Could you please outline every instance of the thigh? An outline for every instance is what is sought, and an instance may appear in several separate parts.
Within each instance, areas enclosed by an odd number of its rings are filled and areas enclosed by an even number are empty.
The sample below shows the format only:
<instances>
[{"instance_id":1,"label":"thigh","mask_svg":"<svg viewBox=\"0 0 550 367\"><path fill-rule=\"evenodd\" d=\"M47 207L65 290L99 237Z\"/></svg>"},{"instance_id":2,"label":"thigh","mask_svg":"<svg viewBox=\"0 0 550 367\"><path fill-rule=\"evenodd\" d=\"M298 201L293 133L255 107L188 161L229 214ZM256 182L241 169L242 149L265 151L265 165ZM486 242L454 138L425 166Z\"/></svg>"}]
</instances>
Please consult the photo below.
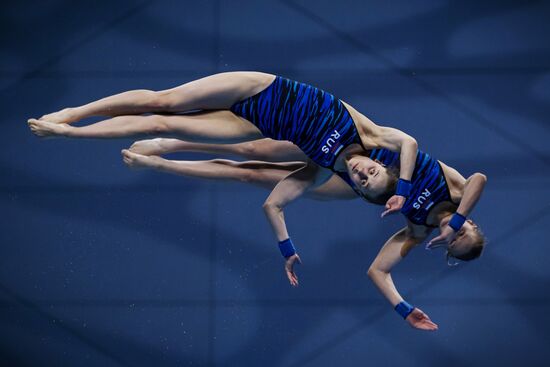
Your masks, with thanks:
<instances>
[{"instance_id":1,"label":"thigh","mask_svg":"<svg viewBox=\"0 0 550 367\"><path fill-rule=\"evenodd\" d=\"M240 71L236 72L226 72L212 75L192 81L177 87L157 92L168 101L169 110L182 112L194 110L199 110L228 109L235 103L260 92L269 86L275 78L275 75L259 72L251 72Z\"/></svg>"},{"instance_id":2,"label":"thigh","mask_svg":"<svg viewBox=\"0 0 550 367\"><path fill-rule=\"evenodd\" d=\"M195 113L190 113L183 115L156 115L159 119L160 131L160 135L182 139L193 142L230 144L262 139L263 135L257 127L247 120L242 118L227 110L214 111Z\"/></svg>"},{"instance_id":3,"label":"thigh","mask_svg":"<svg viewBox=\"0 0 550 367\"><path fill-rule=\"evenodd\" d=\"M299 161L306 162L308 158L302 150L294 144L288 141L282 141L267 138L247 143L246 150L249 154L254 156L261 160L273 162L278 162Z\"/></svg>"},{"instance_id":4,"label":"thigh","mask_svg":"<svg viewBox=\"0 0 550 367\"><path fill-rule=\"evenodd\" d=\"M350 200L358 198L357 194L354 191L348 184L336 175L332 175L329 180L325 183L307 192L308 196L313 199L326 201L331 200Z\"/></svg>"}]
</instances>

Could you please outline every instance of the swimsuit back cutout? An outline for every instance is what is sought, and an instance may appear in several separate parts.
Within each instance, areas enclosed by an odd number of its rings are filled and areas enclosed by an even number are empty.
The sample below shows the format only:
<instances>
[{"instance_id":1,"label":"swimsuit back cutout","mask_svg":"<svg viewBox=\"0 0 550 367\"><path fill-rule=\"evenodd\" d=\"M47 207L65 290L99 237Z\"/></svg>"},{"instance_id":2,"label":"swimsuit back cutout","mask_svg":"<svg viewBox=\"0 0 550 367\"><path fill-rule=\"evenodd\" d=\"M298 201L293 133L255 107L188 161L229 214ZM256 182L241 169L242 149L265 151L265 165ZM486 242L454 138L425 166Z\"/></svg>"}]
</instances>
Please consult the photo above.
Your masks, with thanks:
<instances>
[{"instance_id":1,"label":"swimsuit back cutout","mask_svg":"<svg viewBox=\"0 0 550 367\"><path fill-rule=\"evenodd\" d=\"M257 94L234 104L230 109L233 113L246 119L258 127L264 136L277 140L287 140L298 146L308 157L321 166L333 170L337 156L344 148L353 143L358 143L362 145L359 135L351 116L341 101L329 93L309 85L277 76L270 86Z\"/></svg>"},{"instance_id":2,"label":"swimsuit back cutout","mask_svg":"<svg viewBox=\"0 0 550 367\"><path fill-rule=\"evenodd\" d=\"M412 182L413 186L410 194L400 212L405 215L412 223L420 225L428 226L427 221L430 209L440 202L447 201L452 201L449 189L442 169L438 161L420 150L418 150L412 178ZM398 166L400 163L399 154L386 149L373 149L370 154L371 159L380 161L384 166ZM351 180L349 176L345 171L337 173L353 188L355 192L362 196Z\"/></svg>"}]
</instances>

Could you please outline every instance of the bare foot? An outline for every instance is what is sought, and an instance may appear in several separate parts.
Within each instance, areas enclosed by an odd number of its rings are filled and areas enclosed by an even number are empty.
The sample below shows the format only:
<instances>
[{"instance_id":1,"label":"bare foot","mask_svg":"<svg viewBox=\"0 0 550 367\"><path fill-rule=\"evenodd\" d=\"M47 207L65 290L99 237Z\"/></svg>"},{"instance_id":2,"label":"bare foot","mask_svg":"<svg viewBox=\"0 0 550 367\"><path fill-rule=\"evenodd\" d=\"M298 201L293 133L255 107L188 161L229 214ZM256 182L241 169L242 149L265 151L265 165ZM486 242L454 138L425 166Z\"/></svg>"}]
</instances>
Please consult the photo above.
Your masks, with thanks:
<instances>
[{"instance_id":1,"label":"bare foot","mask_svg":"<svg viewBox=\"0 0 550 367\"><path fill-rule=\"evenodd\" d=\"M73 110L72 108L66 108L56 112L48 114L42 116L39 120L42 120L50 122L59 124L64 123L69 124L73 122L77 121L77 119L74 115Z\"/></svg>"},{"instance_id":2,"label":"bare foot","mask_svg":"<svg viewBox=\"0 0 550 367\"><path fill-rule=\"evenodd\" d=\"M70 126L62 125L58 124L47 121L36 120L31 118L27 121L30 128L32 132L36 135L40 137L49 137L64 136Z\"/></svg>"},{"instance_id":3,"label":"bare foot","mask_svg":"<svg viewBox=\"0 0 550 367\"><path fill-rule=\"evenodd\" d=\"M121 152L123 159L124 163L130 168L136 169L149 168L153 168L158 166L159 160L163 158L153 155L154 156L149 156L138 154L124 148Z\"/></svg>"},{"instance_id":4,"label":"bare foot","mask_svg":"<svg viewBox=\"0 0 550 367\"><path fill-rule=\"evenodd\" d=\"M160 155L166 152L161 145L162 138L153 138L155 139L150 139L137 141L132 144L129 149L131 152L147 156L152 155Z\"/></svg>"}]
</instances>

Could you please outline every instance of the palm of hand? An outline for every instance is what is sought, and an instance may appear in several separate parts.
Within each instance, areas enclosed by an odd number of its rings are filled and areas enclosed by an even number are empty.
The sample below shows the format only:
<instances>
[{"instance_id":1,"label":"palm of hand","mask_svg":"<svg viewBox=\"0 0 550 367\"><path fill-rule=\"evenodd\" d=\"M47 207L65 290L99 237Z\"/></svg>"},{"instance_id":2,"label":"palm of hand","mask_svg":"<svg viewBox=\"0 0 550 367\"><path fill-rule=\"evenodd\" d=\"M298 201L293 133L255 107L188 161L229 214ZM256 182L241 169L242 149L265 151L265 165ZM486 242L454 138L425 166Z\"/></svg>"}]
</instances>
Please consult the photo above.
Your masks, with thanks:
<instances>
[{"instance_id":1,"label":"palm of hand","mask_svg":"<svg viewBox=\"0 0 550 367\"><path fill-rule=\"evenodd\" d=\"M431 319L426 314L416 307L406 319L406 320L411 326L418 329L425 330L434 331L438 329L438 325L431 321Z\"/></svg>"},{"instance_id":2,"label":"palm of hand","mask_svg":"<svg viewBox=\"0 0 550 367\"><path fill-rule=\"evenodd\" d=\"M402 196L398 195L393 195L386 203L386 207L385 205L386 210L382 213L381 217L383 217L389 214L397 212L402 208L406 200L406 198Z\"/></svg>"}]
</instances>

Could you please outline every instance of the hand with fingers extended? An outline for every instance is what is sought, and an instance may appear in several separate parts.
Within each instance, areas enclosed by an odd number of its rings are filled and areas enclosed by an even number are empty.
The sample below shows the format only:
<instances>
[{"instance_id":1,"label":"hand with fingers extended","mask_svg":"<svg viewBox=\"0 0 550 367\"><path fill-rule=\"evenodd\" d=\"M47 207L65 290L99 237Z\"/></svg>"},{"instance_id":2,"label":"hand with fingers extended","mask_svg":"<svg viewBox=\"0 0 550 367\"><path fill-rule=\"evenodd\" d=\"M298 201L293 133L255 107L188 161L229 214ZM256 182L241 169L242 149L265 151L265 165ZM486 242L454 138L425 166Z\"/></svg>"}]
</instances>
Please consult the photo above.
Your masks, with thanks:
<instances>
[{"instance_id":1,"label":"hand with fingers extended","mask_svg":"<svg viewBox=\"0 0 550 367\"><path fill-rule=\"evenodd\" d=\"M422 330L433 331L438 330L438 325L433 322L423 311L417 308L413 308L415 309L407 316L405 320L414 328Z\"/></svg>"},{"instance_id":2,"label":"hand with fingers extended","mask_svg":"<svg viewBox=\"0 0 550 367\"><path fill-rule=\"evenodd\" d=\"M285 271L291 285L295 287L298 286L298 278L294 270L294 264L296 263L300 264L302 263L300 257L296 253L286 258L285 265Z\"/></svg>"},{"instance_id":3,"label":"hand with fingers extended","mask_svg":"<svg viewBox=\"0 0 550 367\"><path fill-rule=\"evenodd\" d=\"M407 199L403 196L399 195L394 195L386 202L385 209L386 209L381 215L382 218L388 215L388 214L392 214L400 211L400 210L403 206L406 200Z\"/></svg>"},{"instance_id":4,"label":"hand with fingers extended","mask_svg":"<svg viewBox=\"0 0 550 367\"><path fill-rule=\"evenodd\" d=\"M436 247L440 247L437 245L449 244L456 238L457 232L452 228L448 225L445 225L441 231L441 233L437 236L430 240L426 246L426 249L431 249Z\"/></svg>"}]
</instances>

